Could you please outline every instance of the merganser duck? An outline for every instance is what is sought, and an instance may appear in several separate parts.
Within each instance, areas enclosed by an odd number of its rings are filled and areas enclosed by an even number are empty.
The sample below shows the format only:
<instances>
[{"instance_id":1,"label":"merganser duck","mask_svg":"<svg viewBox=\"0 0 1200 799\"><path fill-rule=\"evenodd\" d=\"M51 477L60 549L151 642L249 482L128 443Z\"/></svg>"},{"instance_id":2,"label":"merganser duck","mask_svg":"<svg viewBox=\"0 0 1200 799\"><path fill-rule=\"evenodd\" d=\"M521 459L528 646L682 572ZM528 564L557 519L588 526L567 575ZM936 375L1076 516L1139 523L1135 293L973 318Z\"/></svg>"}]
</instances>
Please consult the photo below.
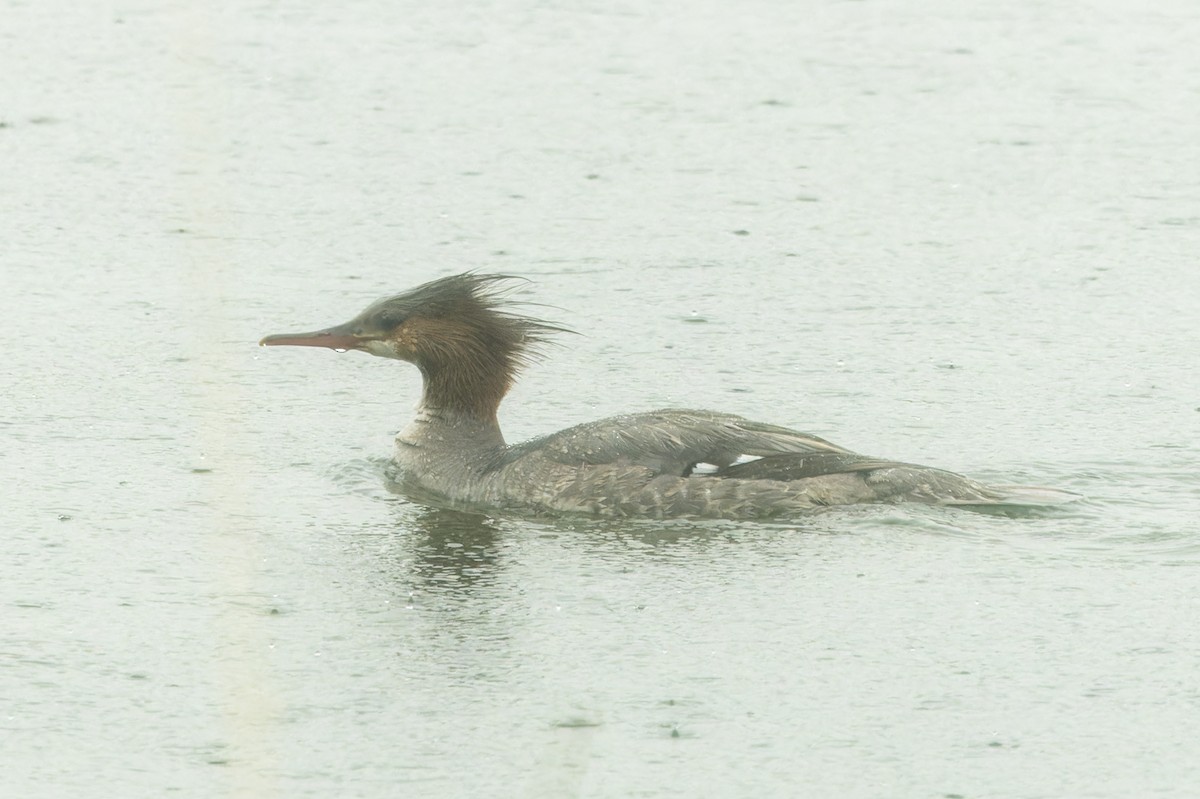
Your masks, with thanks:
<instances>
[{"instance_id":1,"label":"merganser duck","mask_svg":"<svg viewBox=\"0 0 1200 799\"><path fill-rule=\"evenodd\" d=\"M470 272L434 280L408 292L376 301L347 323L308 333L270 335L259 341L262 346L311 346L343 351L355 350L414 363L423 376L423 395L412 422L397 436L394 457L405 485L454 505L538 513L578 513L609 517L687 517L738 519L801 515L831 506L907 502L974 507L1057 504L1076 497L1069 492L1022 486L989 486L948 471L857 454L814 435L718 412L672 409L624 415L580 425L518 445L506 446L497 418L498 407L518 374L563 327L511 311L505 301L505 288L514 276Z\"/></svg>"}]
</instances>

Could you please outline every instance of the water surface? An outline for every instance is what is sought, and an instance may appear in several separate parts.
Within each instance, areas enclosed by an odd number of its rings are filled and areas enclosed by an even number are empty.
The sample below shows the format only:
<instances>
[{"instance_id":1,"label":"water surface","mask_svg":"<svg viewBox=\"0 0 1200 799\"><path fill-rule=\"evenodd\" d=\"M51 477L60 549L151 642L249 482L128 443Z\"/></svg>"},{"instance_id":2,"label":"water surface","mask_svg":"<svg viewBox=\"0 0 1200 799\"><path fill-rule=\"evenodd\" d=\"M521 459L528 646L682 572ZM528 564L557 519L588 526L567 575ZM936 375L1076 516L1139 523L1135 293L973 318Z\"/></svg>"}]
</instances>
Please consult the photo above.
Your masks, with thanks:
<instances>
[{"instance_id":1,"label":"water surface","mask_svg":"<svg viewBox=\"0 0 1200 799\"><path fill-rule=\"evenodd\" d=\"M1189 797L1199 782L1198 510L1200 239L1200 17L1190 3L969 4L844 2L642 5L482 2L450 6L364 2L348 4L9 4L0 61L11 76L0 111L5 354L0 675L0 782L6 795L473 796ZM435 510L388 491L381 466L419 391L414 369L357 354L259 350L262 334L342 322L374 298L469 267L529 275L522 297L579 331L519 385L502 412L510 441L613 413L667 406L707 407L801 428L863 452L950 468L990 480L1058 485L1089 497L1071 510L1016 520L926 507L855 508L779 524L536 521Z\"/></svg>"}]
</instances>

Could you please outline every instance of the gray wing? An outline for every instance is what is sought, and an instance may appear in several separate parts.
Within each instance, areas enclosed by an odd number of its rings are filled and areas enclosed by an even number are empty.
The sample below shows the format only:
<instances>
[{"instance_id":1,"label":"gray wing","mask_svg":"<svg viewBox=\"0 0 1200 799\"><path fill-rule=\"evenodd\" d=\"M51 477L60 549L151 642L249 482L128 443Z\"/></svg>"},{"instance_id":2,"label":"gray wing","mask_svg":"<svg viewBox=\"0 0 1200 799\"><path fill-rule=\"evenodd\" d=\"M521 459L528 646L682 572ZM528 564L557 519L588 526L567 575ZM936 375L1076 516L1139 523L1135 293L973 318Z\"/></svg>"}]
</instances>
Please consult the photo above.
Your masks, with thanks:
<instances>
[{"instance_id":1,"label":"gray wing","mask_svg":"<svg viewBox=\"0 0 1200 799\"><path fill-rule=\"evenodd\" d=\"M964 505L977 508L998 506L1030 495L1030 505L1046 495L1007 489L995 489L950 472L859 455L812 435L731 415L689 410L664 410L616 417L578 426L505 450L495 465L495 494L521 506L611 516L750 518L805 512L829 505L905 501Z\"/></svg>"},{"instance_id":2,"label":"gray wing","mask_svg":"<svg viewBox=\"0 0 1200 799\"><path fill-rule=\"evenodd\" d=\"M785 454L835 453L853 455L850 451L816 436L782 427L755 422L735 415L702 411L669 409L614 417L569 428L558 433L513 447L505 461L513 462L535 451L543 458L567 465L636 464L659 474L687 475L698 462L719 468L729 467L745 456L763 458Z\"/></svg>"},{"instance_id":3,"label":"gray wing","mask_svg":"<svg viewBox=\"0 0 1200 799\"><path fill-rule=\"evenodd\" d=\"M715 471L712 476L733 479L792 481L833 474L844 474L856 472L865 472L898 467L923 468L904 463L845 452L818 452L798 454L782 454L765 457L749 462L735 464Z\"/></svg>"}]
</instances>

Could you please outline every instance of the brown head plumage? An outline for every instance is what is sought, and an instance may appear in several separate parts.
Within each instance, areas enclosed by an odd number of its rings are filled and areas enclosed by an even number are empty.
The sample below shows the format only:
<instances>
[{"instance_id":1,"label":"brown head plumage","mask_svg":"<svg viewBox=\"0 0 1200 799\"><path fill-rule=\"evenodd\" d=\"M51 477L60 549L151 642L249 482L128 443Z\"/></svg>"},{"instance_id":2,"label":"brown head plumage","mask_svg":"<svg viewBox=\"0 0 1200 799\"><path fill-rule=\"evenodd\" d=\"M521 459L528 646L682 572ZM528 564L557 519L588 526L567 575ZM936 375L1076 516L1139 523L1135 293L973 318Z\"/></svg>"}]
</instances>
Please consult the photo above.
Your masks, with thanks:
<instances>
[{"instance_id":1,"label":"brown head plumage","mask_svg":"<svg viewBox=\"0 0 1200 799\"><path fill-rule=\"evenodd\" d=\"M516 276L468 272L428 282L409 291L374 302L348 323L308 333L266 336L260 343L265 346L314 346L342 350L358 350L413 362L421 371L425 380L424 404L429 407L494 417L496 408L520 370L532 361L554 333L567 332L566 328L509 310L507 297Z\"/></svg>"}]
</instances>

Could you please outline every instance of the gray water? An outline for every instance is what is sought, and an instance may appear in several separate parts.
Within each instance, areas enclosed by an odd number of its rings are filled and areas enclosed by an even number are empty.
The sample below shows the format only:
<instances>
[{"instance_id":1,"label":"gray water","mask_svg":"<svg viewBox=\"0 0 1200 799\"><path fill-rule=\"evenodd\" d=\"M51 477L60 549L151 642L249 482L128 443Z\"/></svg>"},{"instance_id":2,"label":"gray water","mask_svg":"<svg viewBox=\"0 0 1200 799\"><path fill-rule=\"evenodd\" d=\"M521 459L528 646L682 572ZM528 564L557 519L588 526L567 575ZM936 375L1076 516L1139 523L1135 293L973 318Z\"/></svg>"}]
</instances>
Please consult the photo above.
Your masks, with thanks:
<instances>
[{"instance_id":1,"label":"gray water","mask_svg":"<svg viewBox=\"0 0 1200 799\"><path fill-rule=\"evenodd\" d=\"M1200 485L1200 333L1200 11L1191 0L1065 2L527 3L71 3L8 3L0 13L0 233L5 327L0 590L0 793L7 796L481 797L1188 797L1200 786ZM374 298L470 267L531 277L520 296L578 331L521 382L501 412L512 442L617 412L677 405L718 409L807 430L864 453L942 466L988 480L1056 485L1088 496L1068 510L1014 520L928 507L853 508L778 524L534 521L432 510L390 491L382 475L392 435L405 421L420 389L415 369L358 354L258 349L262 334L342 322Z\"/></svg>"}]
</instances>

